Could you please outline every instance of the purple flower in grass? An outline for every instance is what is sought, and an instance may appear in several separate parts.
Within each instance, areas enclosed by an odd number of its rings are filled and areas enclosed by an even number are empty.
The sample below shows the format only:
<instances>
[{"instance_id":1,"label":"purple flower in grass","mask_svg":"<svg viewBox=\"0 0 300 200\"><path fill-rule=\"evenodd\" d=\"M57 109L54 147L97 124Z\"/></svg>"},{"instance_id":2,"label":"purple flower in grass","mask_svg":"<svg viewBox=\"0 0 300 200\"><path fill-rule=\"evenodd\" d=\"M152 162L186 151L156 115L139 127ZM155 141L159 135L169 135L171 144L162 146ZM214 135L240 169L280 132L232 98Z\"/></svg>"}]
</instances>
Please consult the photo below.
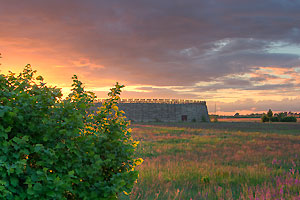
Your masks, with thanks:
<instances>
[{"instance_id":1,"label":"purple flower in grass","mask_svg":"<svg viewBox=\"0 0 300 200\"><path fill-rule=\"evenodd\" d=\"M280 195L283 196L284 189L283 191L284 188L284 185L282 185L280 189Z\"/></svg>"},{"instance_id":2,"label":"purple flower in grass","mask_svg":"<svg viewBox=\"0 0 300 200\"><path fill-rule=\"evenodd\" d=\"M296 174L295 173L295 169L293 167L290 169L289 170L292 175Z\"/></svg>"},{"instance_id":3,"label":"purple flower in grass","mask_svg":"<svg viewBox=\"0 0 300 200\"><path fill-rule=\"evenodd\" d=\"M293 167L296 167L296 165L294 161L292 159L292 163Z\"/></svg>"}]
</instances>

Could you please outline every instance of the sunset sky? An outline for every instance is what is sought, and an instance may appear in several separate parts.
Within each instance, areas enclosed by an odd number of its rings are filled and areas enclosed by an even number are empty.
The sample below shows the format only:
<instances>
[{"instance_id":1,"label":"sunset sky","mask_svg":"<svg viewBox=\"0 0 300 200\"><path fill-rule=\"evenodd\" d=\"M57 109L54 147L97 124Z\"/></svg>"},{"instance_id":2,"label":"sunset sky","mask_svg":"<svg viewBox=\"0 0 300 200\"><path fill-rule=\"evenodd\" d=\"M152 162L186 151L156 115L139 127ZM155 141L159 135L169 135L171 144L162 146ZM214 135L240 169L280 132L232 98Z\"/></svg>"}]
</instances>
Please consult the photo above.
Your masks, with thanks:
<instances>
[{"instance_id":1,"label":"sunset sky","mask_svg":"<svg viewBox=\"0 0 300 200\"><path fill-rule=\"evenodd\" d=\"M86 89L94 91L99 98L105 98L109 89L117 81L126 86L121 98L161 98L206 100L210 114L215 112L215 102L218 114L265 112L270 108L275 112L282 111L300 112L300 0L294 0L100 0L0 0L0 51L2 55L0 69L5 74L9 71L20 72L26 64L31 64L46 80L50 85L61 87L65 93L70 89L72 75L77 74L81 81L85 83Z\"/></svg>"}]
</instances>

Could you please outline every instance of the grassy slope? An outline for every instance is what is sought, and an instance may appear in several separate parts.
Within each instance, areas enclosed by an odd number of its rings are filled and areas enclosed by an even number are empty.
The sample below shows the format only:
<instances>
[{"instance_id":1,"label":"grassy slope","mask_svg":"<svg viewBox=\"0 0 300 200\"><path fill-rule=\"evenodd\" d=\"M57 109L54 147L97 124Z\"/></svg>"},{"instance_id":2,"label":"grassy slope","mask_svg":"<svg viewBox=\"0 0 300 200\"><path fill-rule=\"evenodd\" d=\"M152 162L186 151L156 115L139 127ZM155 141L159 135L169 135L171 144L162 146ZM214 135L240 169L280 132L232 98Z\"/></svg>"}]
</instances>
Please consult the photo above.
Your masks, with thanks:
<instances>
[{"instance_id":1,"label":"grassy slope","mask_svg":"<svg viewBox=\"0 0 300 200\"><path fill-rule=\"evenodd\" d=\"M134 125L133 133L136 140L141 141L137 154L146 161L139 167L140 177L129 199L245 199L256 196L260 199L264 198L269 199L284 197L290 199L299 195L300 187L300 176L297 172L300 168L300 124L272 124L250 123L226 123L178 124L170 124Z\"/></svg>"}]
</instances>

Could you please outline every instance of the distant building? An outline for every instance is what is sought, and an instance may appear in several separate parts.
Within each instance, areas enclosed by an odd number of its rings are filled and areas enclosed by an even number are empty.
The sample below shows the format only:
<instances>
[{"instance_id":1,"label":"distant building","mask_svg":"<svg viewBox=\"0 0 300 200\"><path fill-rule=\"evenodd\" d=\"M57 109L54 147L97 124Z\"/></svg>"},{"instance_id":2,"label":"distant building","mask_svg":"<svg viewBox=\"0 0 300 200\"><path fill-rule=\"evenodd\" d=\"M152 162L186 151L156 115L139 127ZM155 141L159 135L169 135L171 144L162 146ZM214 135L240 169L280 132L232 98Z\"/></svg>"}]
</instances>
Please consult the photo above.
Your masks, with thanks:
<instances>
[{"instance_id":1,"label":"distant building","mask_svg":"<svg viewBox=\"0 0 300 200\"><path fill-rule=\"evenodd\" d=\"M134 122L180 122L184 121L189 122L209 122L208 110L205 101L184 100L168 99L122 99L118 105L119 109L124 111L126 117L130 120ZM102 100L100 100L96 106L100 108Z\"/></svg>"}]
</instances>

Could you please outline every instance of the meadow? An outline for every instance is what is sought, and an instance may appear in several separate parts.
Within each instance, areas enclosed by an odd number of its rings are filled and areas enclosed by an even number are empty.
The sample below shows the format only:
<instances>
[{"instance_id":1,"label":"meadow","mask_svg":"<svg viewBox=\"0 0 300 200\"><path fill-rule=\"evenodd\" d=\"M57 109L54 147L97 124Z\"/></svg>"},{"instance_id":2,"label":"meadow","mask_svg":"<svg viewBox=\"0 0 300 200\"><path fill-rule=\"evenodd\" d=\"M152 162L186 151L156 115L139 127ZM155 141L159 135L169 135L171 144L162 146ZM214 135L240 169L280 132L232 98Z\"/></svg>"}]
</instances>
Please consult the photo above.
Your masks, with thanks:
<instances>
[{"instance_id":1,"label":"meadow","mask_svg":"<svg viewBox=\"0 0 300 200\"><path fill-rule=\"evenodd\" d=\"M226 122L217 123L189 123L165 124L161 123L149 124L136 124L132 125L134 139L140 141L137 152L137 156L144 158L144 163L138 167L140 175L129 198L121 195L122 199L203 199L300 199L300 157L300 123L279 123L275 124L271 123L236 122L232 123Z\"/></svg>"},{"instance_id":2,"label":"meadow","mask_svg":"<svg viewBox=\"0 0 300 200\"><path fill-rule=\"evenodd\" d=\"M219 118L218 121L221 122L261 122L261 118Z\"/></svg>"}]
</instances>

